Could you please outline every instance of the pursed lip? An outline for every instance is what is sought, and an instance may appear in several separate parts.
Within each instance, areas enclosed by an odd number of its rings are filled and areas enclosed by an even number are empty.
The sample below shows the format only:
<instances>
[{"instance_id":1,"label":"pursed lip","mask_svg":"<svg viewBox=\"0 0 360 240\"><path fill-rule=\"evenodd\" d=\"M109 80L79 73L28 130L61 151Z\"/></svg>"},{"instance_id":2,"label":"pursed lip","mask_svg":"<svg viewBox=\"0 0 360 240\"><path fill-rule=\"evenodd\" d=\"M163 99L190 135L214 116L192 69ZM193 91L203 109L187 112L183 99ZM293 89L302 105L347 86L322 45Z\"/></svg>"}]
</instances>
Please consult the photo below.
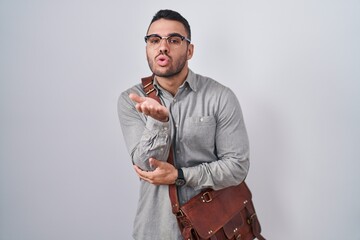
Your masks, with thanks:
<instances>
[{"instance_id":1,"label":"pursed lip","mask_svg":"<svg viewBox=\"0 0 360 240\"><path fill-rule=\"evenodd\" d=\"M159 54L155 59L158 65L163 66L167 65L169 63L170 59L170 57L164 54Z\"/></svg>"}]
</instances>

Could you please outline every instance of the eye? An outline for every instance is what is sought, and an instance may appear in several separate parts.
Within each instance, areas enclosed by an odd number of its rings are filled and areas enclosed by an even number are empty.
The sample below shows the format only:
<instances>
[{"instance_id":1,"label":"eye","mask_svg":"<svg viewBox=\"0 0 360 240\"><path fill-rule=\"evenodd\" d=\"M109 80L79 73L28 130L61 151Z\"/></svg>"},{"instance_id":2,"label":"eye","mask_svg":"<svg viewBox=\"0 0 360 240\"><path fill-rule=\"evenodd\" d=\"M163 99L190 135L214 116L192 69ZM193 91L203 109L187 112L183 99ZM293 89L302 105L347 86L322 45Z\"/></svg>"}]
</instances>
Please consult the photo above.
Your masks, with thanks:
<instances>
[{"instance_id":1,"label":"eye","mask_svg":"<svg viewBox=\"0 0 360 240\"><path fill-rule=\"evenodd\" d=\"M168 40L169 44L176 45L180 45L182 40L181 37L177 36L171 36L173 37L169 37Z\"/></svg>"},{"instance_id":2,"label":"eye","mask_svg":"<svg viewBox=\"0 0 360 240\"><path fill-rule=\"evenodd\" d=\"M153 37L149 37L147 41L149 43L155 45L159 43L160 42L160 38L155 36L151 36Z\"/></svg>"}]
</instances>

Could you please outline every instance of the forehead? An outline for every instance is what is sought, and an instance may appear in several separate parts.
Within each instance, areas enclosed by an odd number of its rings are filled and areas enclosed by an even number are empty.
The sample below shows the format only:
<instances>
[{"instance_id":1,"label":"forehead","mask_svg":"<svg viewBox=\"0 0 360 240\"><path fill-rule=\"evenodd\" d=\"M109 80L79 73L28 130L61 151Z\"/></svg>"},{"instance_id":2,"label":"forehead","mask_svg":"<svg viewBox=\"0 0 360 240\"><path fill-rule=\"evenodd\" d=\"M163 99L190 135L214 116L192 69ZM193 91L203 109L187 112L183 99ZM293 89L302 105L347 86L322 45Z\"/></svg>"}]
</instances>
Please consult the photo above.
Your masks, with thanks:
<instances>
[{"instance_id":1,"label":"forehead","mask_svg":"<svg viewBox=\"0 0 360 240\"><path fill-rule=\"evenodd\" d=\"M187 35L185 28L181 22L173 20L161 19L159 19L151 24L149 27L147 35L154 34L158 34L161 36L166 36L172 33L178 33L185 36Z\"/></svg>"}]
</instances>

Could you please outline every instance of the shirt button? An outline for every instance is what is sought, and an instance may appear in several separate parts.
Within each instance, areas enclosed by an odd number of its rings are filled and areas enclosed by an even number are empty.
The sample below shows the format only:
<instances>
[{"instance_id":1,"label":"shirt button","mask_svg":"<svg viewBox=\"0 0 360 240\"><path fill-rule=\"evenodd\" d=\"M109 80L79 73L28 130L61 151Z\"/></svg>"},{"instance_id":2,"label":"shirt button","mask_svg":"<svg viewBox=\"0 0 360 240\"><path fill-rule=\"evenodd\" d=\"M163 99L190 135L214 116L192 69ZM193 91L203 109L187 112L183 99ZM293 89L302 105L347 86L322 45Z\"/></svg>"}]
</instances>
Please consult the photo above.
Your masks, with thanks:
<instances>
[{"instance_id":1,"label":"shirt button","mask_svg":"<svg viewBox=\"0 0 360 240\"><path fill-rule=\"evenodd\" d=\"M166 127L162 128L166 131L168 128Z\"/></svg>"},{"instance_id":2,"label":"shirt button","mask_svg":"<svg viewBox=\"0 0 360 240\"><path fill-rule=\"evenodd\" d=\"M179 154L180 152L180 150L177 150L176 153Z\"/></svg>"},{"instance_id":3,"label":"shirt button","mask_svg":"<svg viewBox=\"0 0 360 240\"><path fill-rule=\"evenodd\" d=\"M174 98L173 101L174 102L178 101Z\"/></svg>"},{"instance_id":4,"label":"shirt button","mask_svg":"<svg viewBox=\"0 0 360 240\"><path fill-rule=\"evenodd\" d=\"M203 120L202 116L200 119L200 122L204 121Z\"/></svg>"}]
</instances>

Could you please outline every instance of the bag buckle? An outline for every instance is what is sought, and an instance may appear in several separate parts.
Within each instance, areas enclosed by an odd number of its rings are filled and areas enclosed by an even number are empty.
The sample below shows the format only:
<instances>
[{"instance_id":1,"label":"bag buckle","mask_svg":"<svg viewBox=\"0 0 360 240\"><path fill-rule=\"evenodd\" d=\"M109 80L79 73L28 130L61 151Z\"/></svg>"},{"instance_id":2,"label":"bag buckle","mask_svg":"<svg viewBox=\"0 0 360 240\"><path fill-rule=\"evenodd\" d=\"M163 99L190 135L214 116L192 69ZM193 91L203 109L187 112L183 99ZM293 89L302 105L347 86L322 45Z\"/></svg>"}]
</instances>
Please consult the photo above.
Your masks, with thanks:
<instances>
[{"instance_id":1,"label":"bag buckle","mask_svg":"<svg viewBox=\"0 0 360 240\"><path fill-rule=\"evenodd\" d=\"M247 219L247 223L250 225L252 222L254 217L256 217L256 213L254 213Z\"/></svg>"},{"instance_id":2,"label":"bag buckle","mask_svg":"<svg viewBox=\"0 0 360 240\"><path fill-rule=\"evenodd\" d=\"M202 202L204 202L208 203L212 201L212 198L210 192L207 192L203 193L202 197L201 195Z\"/></svg>"},{"instance_id":3,"label":"bag buckle","mask_svg":"<svg viewBox=\"0 0 360 240\"><path fill-rule=\"evenodd\" d=\"M176 217L179 218L183 217L184 215L181 209L180 208L179 212L176 213Z\"/></svg>"}]
</instances>

